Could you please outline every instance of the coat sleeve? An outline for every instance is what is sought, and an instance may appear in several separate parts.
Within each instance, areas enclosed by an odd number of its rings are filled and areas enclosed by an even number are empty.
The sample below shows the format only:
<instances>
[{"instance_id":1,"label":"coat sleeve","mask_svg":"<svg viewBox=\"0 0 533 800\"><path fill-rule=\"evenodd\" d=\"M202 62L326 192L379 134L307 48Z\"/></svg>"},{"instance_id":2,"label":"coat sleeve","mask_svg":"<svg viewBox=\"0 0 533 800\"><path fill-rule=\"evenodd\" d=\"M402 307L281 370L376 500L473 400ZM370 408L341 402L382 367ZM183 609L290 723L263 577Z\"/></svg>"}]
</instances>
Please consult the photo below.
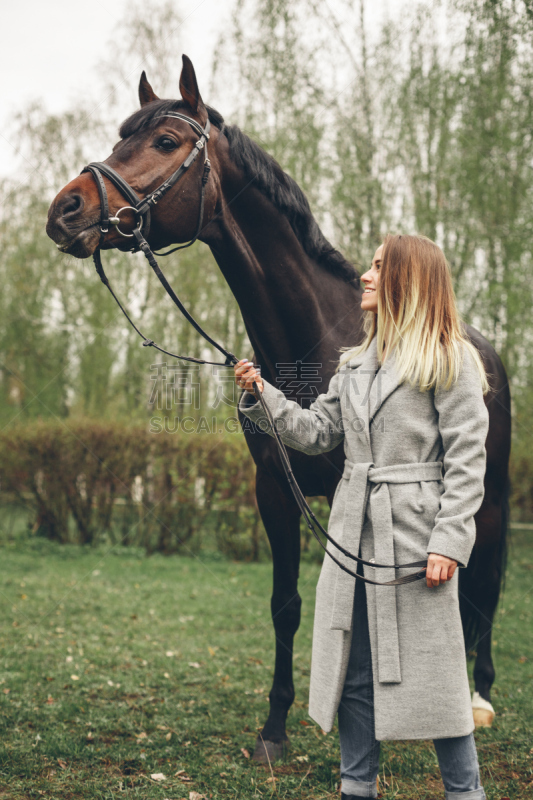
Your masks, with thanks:
<instances>
[{"instance_id":1,"label":"coat sleeve","mask_svg":"<svg viewBox=\"0 0 533 800\"><path fill-rule=\"evenodd\" d=\"M304 409L296 402L288 399L282 392L267 381L263 381L264 385L263 397L271 412L282 440L288 446L312 456L329 451L336 447L344 438L339 389L342 373L338 372L331 378L327 393L320 394L308 409ZM272 435L268 421L259 403L251 393L244 392L239 403L239 410L263 430Z\"/></svg>"},{"instance_id":2,"label":"coat sleeve","mask_svg":"<svg viewBox=\"0 0 533 800\"><path fill-rule=\"evenodd\" d=\"M485 445L489 424L489 414L484 402L480 377L471 352L465 347L463 363L458 379L448 390L441 389L435 393L434 400L438 416L438 424L444 451L444 491L441 496L439 508L426 552L439 554L455 560L463 567L467 565L475 542L476 532L474 516L480 507L484 496L484 478L486 467L486 449Z\"/></svg>"}]
</instances>

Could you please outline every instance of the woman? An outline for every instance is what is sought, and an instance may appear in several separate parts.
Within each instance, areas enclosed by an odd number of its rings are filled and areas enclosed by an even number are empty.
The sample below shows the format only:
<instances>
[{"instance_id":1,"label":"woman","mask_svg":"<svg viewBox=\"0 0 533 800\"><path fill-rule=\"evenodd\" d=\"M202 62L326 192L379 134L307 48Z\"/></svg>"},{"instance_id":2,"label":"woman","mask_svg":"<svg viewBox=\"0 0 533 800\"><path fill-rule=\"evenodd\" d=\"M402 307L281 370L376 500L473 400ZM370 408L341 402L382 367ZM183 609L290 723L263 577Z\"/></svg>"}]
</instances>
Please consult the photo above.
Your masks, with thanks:
<instances>
[{"instance_id":1,"label":"woman","mask_svg":"<svg viewBox=\"0 0 533 800\"><path fill-rule=\"evenodd\" d=\"M263 379L250 362L242 361L235 367L236 382L245 389L239 409L264 430L269 426L253 393L255 381L272 412L285 444L309 454L325 453L344 441L346 464L332 506L328 529L335 540L370 563L401 564L427 559L426 580L397 587L377 587L352 578L326 556L317 586L312 655L309 714L326 731L331 730L337 711L341 750L342 799L376 796L380 740L433 739L448 800L481 800L486 797L480 782L458 597L458 566L466 567L475 541L474 516L483 500L488 414L483 397L489 388L482 361L464 333L457 309L449 268L440 247L422 236L389 236L375 254L370 271L362 275L366 338L361 345L345 352L326 392L305 410ZM364 577L384 582L413 571L364 567ZM346 566L354 566L329 543L328 547Z\"/></svg>"}]
</instances>

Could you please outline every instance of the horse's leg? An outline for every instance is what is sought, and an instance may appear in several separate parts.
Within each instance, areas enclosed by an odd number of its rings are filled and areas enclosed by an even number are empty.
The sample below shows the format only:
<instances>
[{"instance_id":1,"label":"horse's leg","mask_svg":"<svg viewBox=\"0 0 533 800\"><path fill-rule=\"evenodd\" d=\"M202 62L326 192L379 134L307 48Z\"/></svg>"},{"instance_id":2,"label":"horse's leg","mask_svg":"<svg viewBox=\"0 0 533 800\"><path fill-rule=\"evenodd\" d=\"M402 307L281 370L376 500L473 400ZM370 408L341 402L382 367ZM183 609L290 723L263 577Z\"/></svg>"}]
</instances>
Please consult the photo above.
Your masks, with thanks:
<instances>
[{"instance_id":1,"label":"horse's leg","mask_svg":"<svg viewBox=\"0 0 533 800\"><path fill-rule=\"evenodd\" d=\"M295 696L293 680L293 641L300 622L301 599L297 591L300 551L300 512L290 492L285 490L266 470L258 468L256 478L256 493L259 510L270 542L273 559L273 590L271 600L271 608L276 640L275 665L273 684L269 695L270 707L268 718L256 743L253 759L261 763L272 762L282 756L289 742L286 732L286 718Z\"/></svg>"},{"instance_id":2,"label":"horse's leg","mask_svg":"<svg viewBox=\"0 0 533 800\"><path fill-rule=\"evenodd\" d=\"M490 691L495 678L495 670L493 664L491 651L492 641L492 624L499 597L499 580L496 585L480 587L480 593L484 593L480 603L480 620L474 672L474 679L475 689L472 701L474 720L477 727L491 726L495 713L490 698Z\"/></svg>"},{"instance_id":3,"label":"horse's leg","mask_svg":"<svg viewBox=\"0 0 533 800\"><path fill-rule=\"evenodd\" d=\"M476 544L471 562L461 576L461 603L468 648L476 651L474 671L474 693L472 704L475 723L477 727L490 726L495 716L491 701L490 691L495 678L495 671L491 653L493 620L499 598L505 560L505 545L507 521L507 491L498 503L492 504L486 494L484 502L476 517L477 531Z\"/></svg>"}]
</instances>

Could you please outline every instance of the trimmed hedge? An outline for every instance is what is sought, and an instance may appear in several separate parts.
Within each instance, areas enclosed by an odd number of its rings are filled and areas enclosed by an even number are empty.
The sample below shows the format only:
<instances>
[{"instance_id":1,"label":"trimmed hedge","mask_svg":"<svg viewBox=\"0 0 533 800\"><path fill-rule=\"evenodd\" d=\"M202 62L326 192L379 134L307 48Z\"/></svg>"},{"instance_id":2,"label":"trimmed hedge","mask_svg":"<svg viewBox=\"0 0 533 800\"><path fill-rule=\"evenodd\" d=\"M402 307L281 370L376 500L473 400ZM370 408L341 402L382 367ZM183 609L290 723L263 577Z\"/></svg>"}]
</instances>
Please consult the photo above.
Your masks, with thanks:
<instances>
[{"instance_id":1,"label":"trimmed hedge","mask_svg":"<svg viewBox=\"0 0 533 800\"><path fill-rule=\"evenodd\" d=\"M516 522L533 523L533 460L530 446L527 442L514 444L511 452L510 467L511 495L510 499L511 519Z\"/></svg>"},{"instance_id":2,"label":"trimmed hedge","mask_svg":"<svg viewBox=\"0 0 533 800\"><path fill-rule=\"evenodd\" d=\"M30 511L32 529L36 533L61 542L90 544L107 537L111 542L144 547L147 552L184 553L198 550L206 536L211 537L213 545L226 555L236 559L257 560L270 549L262 531L255 501L255 468L241 434L188 434L150 433L144 426L79 419L62 422L42 421L13 428L0 434L0 492L4 502L15 501Z\"/></svg>"}]
</instances>

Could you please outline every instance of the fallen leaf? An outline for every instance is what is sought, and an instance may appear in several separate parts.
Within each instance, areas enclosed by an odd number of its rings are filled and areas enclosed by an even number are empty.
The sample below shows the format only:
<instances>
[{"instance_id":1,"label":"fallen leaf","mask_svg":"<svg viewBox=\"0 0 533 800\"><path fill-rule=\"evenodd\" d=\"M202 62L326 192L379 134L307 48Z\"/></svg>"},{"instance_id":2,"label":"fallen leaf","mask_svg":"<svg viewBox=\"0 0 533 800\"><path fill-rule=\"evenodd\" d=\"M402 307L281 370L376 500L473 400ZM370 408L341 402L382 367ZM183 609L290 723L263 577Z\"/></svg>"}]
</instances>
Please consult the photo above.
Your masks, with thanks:
<instances>
[{"instance_id":1,"label":"fallen leaf","mask_svg":"<svg viewBox=\"0 0 533 800\"><path fill-rule=\"evenodd\" d=\"M208 651L211 657L214 657L216 653L217 647L214 647L208 646Z\"/></svg>"},{"instance_id":2,"label":"fallen leaf","mask_svg":"<svg viewBox=\"0 0 533 800\"><path fill-rule=\"evenodd\" d=\"M266 780L267 783L273 783L275 787L276 779L273 775Z\"/></svg>"},{"instance_id":3,"label":"fallen leaf","mask_svg":"<svg viewBox=\"0 0 533 800\"><path fill-rule=\"evenodd\" d=\"M10 689L7 688L3 690L3 693L6 695L10 693Z\"/></svg>"},{"instance_id":4,"label":"fallen leaf","mask_svg":"<svg viewBox=\"0 0 533 800\"><path fill-rule=\"evenodd\" d=\"M46 703L47 704L51 705L52 704L55 702L54 698L52 696L48 696Z\"/></svg>"},{"instance_id":5,"label":"fallen leaf","mask_svg":"<svg viewBox=\"0 0 533 800\"><path fill-rule=\"evenodd\" d=\"M67 768L67 763L62 759L58 758L57 761L58 764L62 770L68 769Z\"/></svg>"},{"instance_id":6,"label":"fallen leaf","mask_svg":"<svg viewBox=\"0 0 533 800\"><path fill-rule=\"evenodd\" d=\"M307 762L309 761L309 757L307 756L297 756L296 759L299 762Z\"/></svg>"},{"instance_id":7,"label":"fallen leaf","mask_svg":"<svg viewBox=\"0 0 533 800\"><path fill-rule=\"evenodd\" d=\"M528 661L527 657L523 656L522 656L518 659L519 663L524 663Z\"/></svg>"},{"instance_id":8,"label":"fallen leaf","mask_svg":"<svg viewBox=\"0 0 533 800\"><path fill-rule=\"evenodd\" d=\"M80 680L79 679L79 676L74 674L70 676L71 680L76 681Z\"/></svg>"},{"instance_id":9,"label":"fallen leaf","mask_svg":"<svg viewBox=\"0 0 533 800\"><path fill-rule=\"evenodd\" d=\"M192 782L192 778L187 775L185 770L179 770L175 775L180 781L185 782Z\"/></svg>"},{"instance_id":10,"label":"fallen leaf","mask_svg":"<svg viewBox=\"0 0 533 800\"><path fill-rule=\"evenodd\" d=\"M107 683L109 686L113 686L114 684L112 680L108 680Z\"/></svg>"},{"instance_id":11,"label":"fallen leaf","mask_svg":"<svg viewBox=\"0 0 533 800\"><path fill-rule=\"evenodd\" d=\"M73 657L70 655L66 657L66 663L71 663L73 661Z\"/></svg>"},{"instance_id":12,"label":"fallen leaf","mask_svg":"<svg viewBox=\"0 0 533 800\"><path fill-rule=\"evenodd\" d=\"M244 748L241 748L241 752L246 759L248 759L250 758L250 754L248 750Z\"/></svg>"},{"instance_id":13,"label":"fallen leaf","mask_svg":"<svg viewBox=\"0 0 533 800\"><path fill-rule=\"evenodd\" d=\"M187 664L191 667L196 668L200 668L200 664L197 662L190 662Z\"/></svg>"},{"instance_id":14,"label":"fallen leaf","mask_svg":"<svg viewBox=\"0 0 533 800\"><path fill-rule=\"evenodd\" d=\"M162 773L156 773L150 775L151 779L158 782L164 781L166 780L166 776Z\"/></svg>"},{"instance_id":15,"label":"fallen leaf","mask_svg":"<svg viewBox=\"0 0 533 800\"><path fill-rule=\"evenodd\" d=\"M170 732L165 735L165 739L169 742L172 736L172 732Z\"/></svg>"},{"instance_id":16,"label":"fallen leaf","mask_svg":"<svg viewBox=\"0 0 533 800\"><path fill-rule=\"evenodd\" d=\"M169 657L169 658L174 656L175 655L174 652L169 650L169 651L166 652L166 656Z\"/></svg>"},{"instance_id":17,"label":"fallen leaf","mask_svg":"<svg viewBox=\"0 0 533 800\"><path fill-rule=\"evenodd\" d=\"M167 671L166 673L165 671L164 676L166 679L170 679L170 675Z\"/></svg>"},{"instance_id":18,"label":"fallen leaf","mask_svg":"<svg viewBox=\"0 0 533 800\"><path fill-rule=\"evenodd\" d=\"M142 733L136 734L136 738L140 740L140 739L144 739L148 737L147 736L146 732L140 732Z\"/></svg>"},{"instance_id":19,"label":"fallen leaf","mask_svg":"<svg viewBox=\"0 0 533 800\"><path fill-rule=\"evenodd\" d=\"M205 796L194 791L189 793L189 800L207 800L206 796Z\"/></svg>"},{"instance_id":20,"label":"fallen leaf","mask_svg":"<svg viewBox=\"0 0 533 800\"><path fill-rule=\"evenodd\" d=\"M310 723L304 720L300 720L300 724L304 726L309 726Z\"/></svg>"}]
</instances>

